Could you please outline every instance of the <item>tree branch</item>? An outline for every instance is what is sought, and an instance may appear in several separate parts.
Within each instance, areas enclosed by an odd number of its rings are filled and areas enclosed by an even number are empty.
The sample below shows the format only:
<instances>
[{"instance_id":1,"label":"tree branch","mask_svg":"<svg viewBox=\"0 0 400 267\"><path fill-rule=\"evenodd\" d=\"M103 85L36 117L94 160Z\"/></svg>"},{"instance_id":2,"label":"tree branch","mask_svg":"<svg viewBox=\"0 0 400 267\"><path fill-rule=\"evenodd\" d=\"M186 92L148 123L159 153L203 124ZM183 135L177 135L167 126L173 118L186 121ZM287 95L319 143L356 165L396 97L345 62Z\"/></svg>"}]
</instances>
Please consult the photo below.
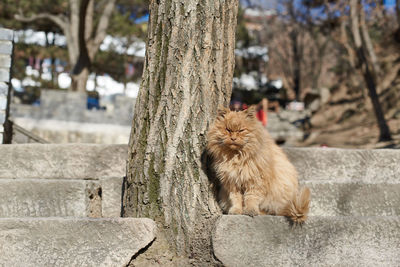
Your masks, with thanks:
<instances>
[{"instance_id":1,"label":"tree branch","mask_svg":"<svg viewBox=\"0 0 400 267\"><path fill-rule=\"evenodd\" d=\"M114 8L116 1L117 0L111 0L107 1L106 5L99 21L94 39L93 44L92 44L95 51L97 51L98 48L103 41L106 35L106 31L108 27L110 18ZM91 53L90 50L89 53Z\"/></svg>"},{"instance_id":2,"label":"tree branch","mask_svg":"<svg viewBox=\"0 0 400 267\"><path fill-rule=\"evenodd\" d=\"M371 61L372 68L374 72L375 77L378 78L380 73L380 69L375 51L374 50L372 42L369 34L367 25L366 24L365 12L363 8L361 8L360 11L360 24L361 32L365 45L366 49Z\"/></svg>"},{"instance_id":3,"label":"tree branch","mask_svg":"<svg viewBox=\"0 0 400 267\"><path fill-rule=\"evenodd\" d=\"M87 7L85 19L86 20L85 25L85 41L87 41L92 37L93 27L94 8L94 0L90 0Z\"/></svg>"},{"instance_id":4,"label":"tree branch","mask_svg":"<svg viewBox=\"0 0 400 267\"><path fill-rule=\"evenodd\" d=\"M30 22L41 19L45 19L49 20L53 22L57 25L64 31L66 30L67 26L67 19L64 15L60 14L61 15L55 15L48 13L43 13L35 14L29 17L25 17L22 12L23 11L19 10L19 14L15 14L14 17L17 20L23 22Z\"/></svg>"},{"instance_id":5,"label":"tree branch","mask_svg":"<svg viewBox=\"0 0 400 267\"><path fill-rule=\"evenodd\" d=\"M75 44L77 49L78 49L78 45L77 45L79 41L78 42L79 26L79 1L77 0L69 0L70 10L70 20L71 36L74 40L74 44Z\"/></svg>"},{"instance_id":6,"label":"tree branch","mask_svg":"<svg viewBox=\"0 0 400 267\"><path fill-rule=\"evenodd\" d=\"M82 0L80 4L79 17L79 29L78 33L79 45L79 58L72 71L73 75L77 75L81 73L85 68L89 68L90 66L91 60L89 59L87 45L86 46L85 36L86 32L85 31L86 21L85 16L86 18L86 12L88 8L90 0Z\"/></svg>"}]
</instances>

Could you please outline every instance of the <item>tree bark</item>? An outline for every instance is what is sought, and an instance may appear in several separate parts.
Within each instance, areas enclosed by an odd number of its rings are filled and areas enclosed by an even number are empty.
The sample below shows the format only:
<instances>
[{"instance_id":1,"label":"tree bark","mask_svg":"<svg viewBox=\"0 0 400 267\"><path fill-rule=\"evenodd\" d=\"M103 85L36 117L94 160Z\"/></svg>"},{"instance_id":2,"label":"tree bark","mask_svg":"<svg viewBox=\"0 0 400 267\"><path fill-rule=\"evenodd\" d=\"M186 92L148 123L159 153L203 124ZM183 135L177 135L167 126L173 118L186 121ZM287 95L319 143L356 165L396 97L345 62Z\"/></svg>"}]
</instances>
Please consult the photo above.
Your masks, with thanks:
<instances>
[{"instance_id":1,"label":"tree bark","mask_svg":"<svg viewBox=\"0 0 400 267\"><path fill-rule=\"evenodd\" d=\"M290 34L291 41L292 43L293 63L293 81L295 96L297 101L300 101L301 87L301 66L302 56L301 49L299 45L299 34L298 29L295 28Z\"/></svg>"},{"instance_id":2,"label":"tree bark","mask_svg":"<svg viewBox=\"0 0 400 267\"><path fill-rule=\"evenodd\" d=\"M145 64L141 87L135 109L129 145L129 156L123 201L123 216L148 217L155 219L174 250L180 255L189 256L199 262L208 262L212 260L210 235L215 218L220 212L207 176L202 169L201 157L204 152L208 127L214 118L219 105L227 106L231 95L234 63L235 32L238 1L234 0L153 0L150 5L150 17Z\"/></svg>"},{"instance_id":3,"label":"tree bark","mask_svg":"<svg viewBox=\"0 0 400 267\"><path fill-rule=\"evenodd\" d=\"M91 30L85 26L92 26L91 23L93 20L93 12L91 12L90 8L88 9L90 1L92 4L94 0L81 0L79 14L79 19L78 36L79 52L79 56L77 61L72 71L72 87L74 91L86 92L86 84L88 79L91 60L89 57L87 45L87 40L88 34ZM87 22L90 25L86 25Z\"/></svg>"},{"instance_id":4,"label":"tree bark","mask_svg":"<svg viewBox=\"0 0 400 267\"><path fill-rule=\"evenodd\" d=\"M377 80L379 76L380 70L376 54L374 50L373 45L371 40L366 22L365 12L363 8L360 9L360 14L359 18L360 22L360 26L364 44L369 57L371 62L373 73L375 80Z\"/></svg>"},{"instance_id":5,"label":"tree bark","mask_svg":"<svg viewBox=\"0 0 400 267\"><path fill-rule=\"evenodd\" d=\"M391 140L391 136L389 128L384 117L384 114L382 110L376 88L376 80L373 73L372 74L371 68L365 53L365 43L363 43L361 38L360 29L358 5L358 0L350 0L350 9L351 29L355 47L356 52L363 76L368 89L370 98L373 105L374 110L380 131L379 141L387 141Z\"/></svg>"}]
</instances>

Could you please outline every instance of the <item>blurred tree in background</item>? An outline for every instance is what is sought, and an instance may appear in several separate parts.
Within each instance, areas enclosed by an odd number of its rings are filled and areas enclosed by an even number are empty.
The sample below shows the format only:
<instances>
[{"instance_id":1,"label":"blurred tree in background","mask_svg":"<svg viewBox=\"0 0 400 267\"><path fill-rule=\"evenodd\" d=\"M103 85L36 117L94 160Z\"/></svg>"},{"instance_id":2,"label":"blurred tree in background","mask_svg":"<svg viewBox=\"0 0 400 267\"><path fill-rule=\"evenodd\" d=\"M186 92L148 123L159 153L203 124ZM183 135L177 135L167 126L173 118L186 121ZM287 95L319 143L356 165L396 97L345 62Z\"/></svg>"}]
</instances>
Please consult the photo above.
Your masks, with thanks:
<instances>
[{"instance_id":1,"label":"blurred tree in background","mask_svg":"<svg viewBox=\"0 0 400 267\"><path fill-rule=\"evenodd\" d=\"M45 47L40 47L33 45L29 45L17 43L15 61L22 60L14 66L14 73L23 76L24 70L22 61L26 61L28 56L43 58L51 58L52 64L52 69L55 69L54 61L57 59L68 62L67 70L71 71L73 80L71 90L85 91L87 78L90 72L95 69L101 73L111 69L104 64L96 64L96 57L100 46L107 34L117 37L124 37L126 47L138 38L144 38L146 30L144 25L135 23L136 19L146 14L148 9L148 1L144 0L127 1L123 0L100 1L88 0L61 0L51 1L3 0L0 5L0 25L16 30L27 29L32 29L36 31L44 31L47 39L48 33L61 34L67 38L67 52L61 47L55 45L55 38L47 42ZM55 70L52 75L53 79L48 86L57 87ZM107 56L108 60L118 60L122 57ZM99 66L105 66L100 70ZM119 69L124 73L125 69Z\"/></svg>"},{"instance_id":2,"label":"blurred tree in background","mask_svg":"<svg viewBox=\"0 0 400 267\"><path fill-rule=\"evenodd\" d=\"M377 120L380 132L379 141L391 140L390 131L385 119L385 113L393 114L392 109L399 103L398 88L394 88L399 70L398 34L399 30L399 1L396 1L397 13L385 6L385 1L371 0L362 1L358 0L347 1L341 0L310 0L294 1L282 0L280 4L279 13L274 19L270 19L265 26L266 44L269 48L269 59L267 71L269 77L283 76L284 85L290 89L292 99L303 100L306 94L312 90L318 90L323 87L332 88L332 92L343 87L347 96L356 99L360 96L363 100L359 106L373 111Z\"/></svg>"}]
</instances>

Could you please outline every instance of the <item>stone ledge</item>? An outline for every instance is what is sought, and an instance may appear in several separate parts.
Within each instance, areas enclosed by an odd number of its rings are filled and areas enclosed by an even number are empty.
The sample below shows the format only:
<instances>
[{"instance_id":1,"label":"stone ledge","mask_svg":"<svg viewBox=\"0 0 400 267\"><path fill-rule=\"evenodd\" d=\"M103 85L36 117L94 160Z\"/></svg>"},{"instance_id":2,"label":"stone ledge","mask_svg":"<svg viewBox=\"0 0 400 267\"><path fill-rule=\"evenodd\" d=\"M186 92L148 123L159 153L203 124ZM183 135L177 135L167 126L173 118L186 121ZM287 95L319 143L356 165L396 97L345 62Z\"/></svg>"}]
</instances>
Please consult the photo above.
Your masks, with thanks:
<instances>
[{"instance_id":1,"label":"stone ledge","mask_svg":"<svg viewBox=\"0 0 400 267\"><path fill-rule=\"evenodd\" d=\"M7 96L8 94L8 90L9 86L8 84L4 82L0 82L0 95Z\"/></svg>"},{"instance_id":2,"label":"stone ledge","mask_svg":"<svg viewBox=\"0 0 400 267\"><path fill-rule=\"evenodd\" d=\"M1 253L0 266L71 266L126 266L135 254L154 240L156 233L156 225L154 221L146 218L91 219L39 218L22 218L20 219L0 219L0 247Z\"/></svg>"},{"instance_id":3,"label":"stone ledge","mask_svg":"<svg viewBox=\"0 0 400 267\"><path fill-rule=\"evenodd\" d=\"M121 217L122 189L123 177L117 177L98 180L46 179L0 179L0 218L15 217Z\"/></svg>"},{"instance_id":4,"label":"stone ledge","mask_svg":"<svg viewBox=\"0 0 400 267\"><path fill-rule=\"evenodd\" d=\"M380 183L384 182L391 183L400 183L400 150L392 149L367 150L351 149L323 148L284 148L285 152L298 171L300 180L321 180L341 182L361 181L371 183Z\"/></svg>"},{"instance_id":5,"label":"stone ledge","mask_svg":"<svg viewBox=\"0 0 400 267\"><path fill-rule=\"evenodd\" d=\"M92 188L101 187L97 181L69 180L20 179L0 179L0 217L87 217L91 216L89 208L92 204L89 198L89 193ZM94 199L98 205L101 209L101 199ZM101 210L96 212L101 214Z\"/></svg>"},{"instance_id":6,"label":"stone ledge","mask_svg":"<svg viewBox=\"0 0 400 267\"><path fill-rule=\"evenodd\" d=\"M400 266L400 217L396 216L384 217L311 217L303 226L291 227L285 218L276 216L257 216L253 218L246 216L234 216L224 215L217 221L213 237L213 247L215 256L226 266L356 266Z\"/></svg>"},{"instance_id":7,"label":"stone ledge","mask_svg":"<svg viewBox=\"0 0 400 267\"><path fill-rule=\"evenodd\" d=\"M0 54L6 55L10 55L12 54L13 46L12 42L10 41L8 41L0 40Z\"/></svg>"},{"instance_id":8,"label":"stone ledge","mask_svg":"<svg viewBox=\"0 0 400 267\"><path fill-rule=\"evenodd\" d=\"M0 110L0 124L4 124L5 120L5 110Z\"/></svg>"},{"instance_id":9,"label":"stone ledge","mask_svg":"<svg viewBox=\"0 0 400 267\"><path fill-rule=\"evenodd\" d=\"M83 144L22 144L20 145L3 145L0 149L0 178L13 179L33 178L44 179L96 179L116 177L124 177L126 170L126 162L128 155L128 145L105 145Z\"/></svg>"},{"instance_id":10,"label":"stone ledge","mask_svg":"<svg viewBox=\"0 0 400 267\"><path fill-rule=\"evenodd\" d=\"M0 95L0 110L2 110L2 111L6 109L7 105L7 95Z\"/></svg>"},{"instance_id":11,"label":"stone ledge","mask_svg":"<svg viewBox=\"0 0 400 267\"><path fill-rule=\"evenodd\" d=\"M10 68L11 66L11 57L8 55L1 55L0 53L0 66L4 68Z\"/></svg>"},{"instance_id":12,"label":"stone ledge","mask_svg":"<svg viewBox=\"0 0 400 267\"><path fill-rule=\"evenodd\" d=\"M2 66L0 66L0 82L9 82L10 78L10 73L9 69L2 68Z\"/></svg>"},{"instance_id":13,"label":"stone ledge","mask_svg":"<svg viewBox=\"0 0 400 267\"><path fill-rule=\"evenodd\" d=\"M114 178L110 178L102 179L100 182L102 190L102 217L120 217L121 215L122 193L123 177L118 177Z\"/></svg>"},{"instance_id":14,"label":"stone ledge","mask_svg":"<svg viewBox=\"0 0 400 267\"><path fill-rule=\"evenodd\" d=\"M378 184L371 184L362 182L352 183L337 183L334 181L327 182L323 181L304 181L302 184L310 188L311 194L310 215L313 216L400 216L400 182L396 184L388 184L384 183Z\"/></svg>"},{"instance_id":15,"label":"stone ledge","mask_svg":"<svg viewBox=\"0 0 400 267\"><path fill-rule=\"evenodd\" d=\"M12 41L13 39L13 31L9 29L1 28L0 29L0 40L5 40Z\"/></svg>"},{"instance_id":16,"label":"stone ledge","mask_svg":"<svg viewBox=\"0 0 400 267\"><path fill-rule=\"evenodd\" d=\"M54 120L13 117L12 119L15 123L43 138L51 143L87 143L110 144L128 144L131 126L97 123L90 123L67 121ZM32 116L36 116L35 111L37 107L30 106ZM21 142L18 137L14 138L16 143ZM10 112L14 117L13 113L14 109ZM19 105L21 107L27 105ZM101 114L97 114L100 118Z\"/></svg>"}]
</instances>

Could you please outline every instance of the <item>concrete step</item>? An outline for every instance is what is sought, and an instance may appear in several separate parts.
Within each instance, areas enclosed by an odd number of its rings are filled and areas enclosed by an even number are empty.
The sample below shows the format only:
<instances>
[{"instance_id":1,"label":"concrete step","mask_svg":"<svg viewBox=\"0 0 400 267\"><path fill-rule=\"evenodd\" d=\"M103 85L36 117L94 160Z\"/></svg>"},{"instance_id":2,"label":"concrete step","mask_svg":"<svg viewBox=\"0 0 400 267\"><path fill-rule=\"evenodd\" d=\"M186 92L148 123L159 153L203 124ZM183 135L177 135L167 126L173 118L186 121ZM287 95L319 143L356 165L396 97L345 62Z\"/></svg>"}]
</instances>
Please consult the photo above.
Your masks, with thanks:
<instances>
[{"instance_id":1,"label":"concrete step","mask_svg":"<svg viewBox=\"0 0 400 267\"><path fill-rule=\"evenodd\" d=\"M95 216L95 214L90 214L90 206L99 206L101 216L101 200L98 194L100 186L96 182L80 180L50 180L28 179L14 180L4 179L0 179L0 217L43 217L70 216L85 217L90 215ZM97 193L91 197L93 201L90 201L89 196L90 192Z\"/></svg>"},{"instance_id":2,"label":"concrete step","mask_svg":"<svg viewBox=\"0 0 400 267\"><path fill-rule=\"evenodd\" d=\"M362 182L346 183L337 183L333 181L307 181L300 183L310 188L311 194L310 215L313 216L395 216L400 216L400 182L396 184L389 184L385 183L377 184L371 184Z\"/></svg>"},{"instance_id":3,"label":"concrete step","mask_svg":"<svg viewBox=\"0 0 400 267\"><path fill-rule=\"evenodd\" d=\"M19 145L4 145L0 146L0 178L11 179L33 178L42 179L95 179L115 177L124 177L126 169L127 149L128 145L107 145L85 144L21 144Z\"/></svg>"},{"instance_id":4,"label":"concrete step","mask_svg":"<svg viewBox=\"0 0 400 267\"><path fill-rule=\"evenodd\" d=\"M0 217L76 217L120 217L122 184L126 169L127 145L109 145L75 144L62 145L58 144L26 144L22 145L0 145Z\"/></svg>"},{"instance_id":5,"label":"concrete step","mask_svg":"<svg viewBox=\"0 0 400 267\"><path fill-rule=\"evenodd\" d=\"M120 217L121 205L122 184L123 178L111 178L102 180L82 180L60 179L0 179L0 218L3 217Z\"/></svg>"},{"instance_id":6,"label":"concrete step","mask_svg":"<svg viewBox=\"0 0 400 267\"><path fill-rule=\"evenodd\" d=\"M319 180L341 182L356 182L360 181L368 183L386 183L391 184L400 182L400 150L390 149L368 150L347 149L325 148L285 148L286 153L291 161L297 169L301 180Z\"/></svg>"},{"instance_id":7,"label":"concrete step","mask_svg":"<svg viewBox=\"0 0 400 267\"><path fill-rule=\"evenodd\" d=\"M47 266L126 266L135 254L154 240L156 232L156 225L151 219L125 218L102 219L30 218L8 219L2 218L0 222L0 266L26 267Z\"/></svg>"},{"instance_id":8,"label":"concrete step","mask_svg":"<svg viewBox=\"0 0 400 267\"><path fill-rule=\"evenodd\" d=\"M253 218L246 216L233 216L225 215L218 220L213 235L213 247L215 256L226 266L352 266L400 266L400 217L396 216L358 217L354 216L336 217L312 217L302 226L290 226L285 218L276 216L257 216Z\"/></svg>"},{"instance_id":9,"label":"concrete step","mask_svg":"<svg viewBox=\"0 0 400 267\"><path fill-rule=\"evenodd\" d=\"M122 178L97 181L85 180L16 179L0 179L0 217L116 217L120 217L122 182ZM307 181L302 183L311 189L312 197L310 215L319 216L342 216L355 215L359 216L390 215L400 215L400 184L339 183L318 181Z\"/></svg>"}]
</instances>

